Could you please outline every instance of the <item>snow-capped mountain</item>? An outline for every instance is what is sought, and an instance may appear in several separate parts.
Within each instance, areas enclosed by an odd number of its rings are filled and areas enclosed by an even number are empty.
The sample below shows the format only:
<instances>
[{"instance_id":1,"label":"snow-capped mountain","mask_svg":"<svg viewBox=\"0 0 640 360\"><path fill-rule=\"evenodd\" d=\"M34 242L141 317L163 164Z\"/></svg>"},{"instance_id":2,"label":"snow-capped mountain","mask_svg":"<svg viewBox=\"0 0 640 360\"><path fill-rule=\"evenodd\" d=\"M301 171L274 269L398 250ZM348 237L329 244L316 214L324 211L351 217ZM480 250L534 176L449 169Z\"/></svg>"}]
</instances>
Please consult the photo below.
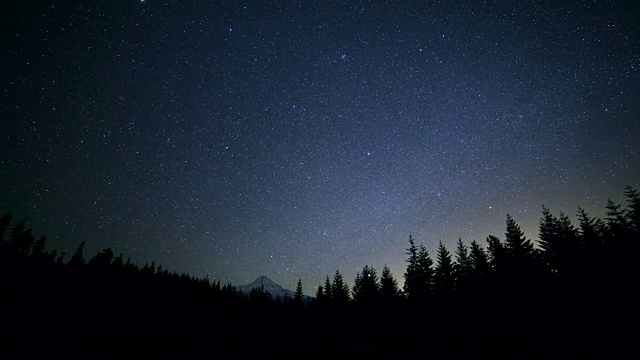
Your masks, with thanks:
<instances>
[{"instance_id":1,"label":"snow-capped mountain","mask_svg":"<svg viewBox=\"0 0 640 360\"><path fill-rule=\"evenodd\" d=\"M254 289L258 289L263 288L265 292L269 293L274 299L280 298L281 299L287 295L291 298L294 298L295 292L291 290L283 288L282 286L274 282L266 276L262 275L250 284L237 286L235 287L237 291L247 295ZM312 298L305 295L305 302Z\"/></svg>"}]
</instances>

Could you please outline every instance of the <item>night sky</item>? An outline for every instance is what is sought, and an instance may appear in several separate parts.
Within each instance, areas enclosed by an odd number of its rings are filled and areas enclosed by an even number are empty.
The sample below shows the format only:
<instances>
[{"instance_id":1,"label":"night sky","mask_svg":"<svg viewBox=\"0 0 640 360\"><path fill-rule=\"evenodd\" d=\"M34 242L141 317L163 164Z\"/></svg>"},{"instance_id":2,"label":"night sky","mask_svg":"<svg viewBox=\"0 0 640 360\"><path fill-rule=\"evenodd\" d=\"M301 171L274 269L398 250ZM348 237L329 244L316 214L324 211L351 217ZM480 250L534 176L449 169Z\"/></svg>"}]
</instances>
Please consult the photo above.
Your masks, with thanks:
<instances>
[{"instance_id":1,"label":"night sky","mask_svg":"<svg viewBox=\"0 0 640 360\"><path fill-rule=\"evenodd\" d=\"M640 2L581 1L577 6L553 1L453 1L435 2L301 1L232 2L204 1L13 1L3 9L0 163L0 212L12 211L15 219L25 218L37 234L47 234L49 246L67 250L67 260L81 241L86 240L85 259L108 246L141 265L152 260L170 270L245 284L263 274L291 289L300 277L308 294L338 268L351 286L357 270L369 263L379 270L387 263L402 285L409 234L425 244L434 258L439 240L453 250L458 239L483 243L489 233L503 237L507 212L519 223L528 238L536 239L542 205L574 216L579 205L593 215L602 216L608 198L621 202L626 184L640 189Z\"/></svg>"}]
</instances>

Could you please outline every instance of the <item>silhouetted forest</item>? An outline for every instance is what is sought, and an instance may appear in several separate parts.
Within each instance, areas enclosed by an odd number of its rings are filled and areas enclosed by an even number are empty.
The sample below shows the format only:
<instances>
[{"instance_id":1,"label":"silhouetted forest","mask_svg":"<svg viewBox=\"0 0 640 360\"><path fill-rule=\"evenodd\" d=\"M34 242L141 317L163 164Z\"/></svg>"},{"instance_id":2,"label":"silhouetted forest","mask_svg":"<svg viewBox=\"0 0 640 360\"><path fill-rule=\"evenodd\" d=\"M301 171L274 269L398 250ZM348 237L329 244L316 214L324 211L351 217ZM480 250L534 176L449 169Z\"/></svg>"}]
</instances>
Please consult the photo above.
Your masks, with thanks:
<instances>
[{"instance_id":1,"label":"silhouetted forest","mask_svg":"<svg viewBox=\"0 0 640 360\"><path fill-rule=\"evenodd\" d=\"M608 201L605 219L591 217L582 207L577 210L578 223L574 225L565 213L555 214L543 206L537 242L527 239L514 219L507 214L504 237L488 236L485 247L476 241L466 244L460 239L453 250L440 243L436 254L431 254L409 235L406 256L407 266L402 290L386 265L380 270L366 264L357 274L350 289L339 269L318 286L314 301L305 301L300 280L294 298L274 299L265 291L255 290L247 296L239 294L232 285L169 271L153 263L140 266L108 247L86 260L83 241L71 256L47 248L45 236L37 239L24 220L14 221L10 212L0 218L0 305L2 309L3 358L42 356L124 357L139 356L180 358L205 355L278 358L334 355L393 359L405 356L471 358L490 356L503 358L619 357L634 349L638 303L637 288L640 235L640 195L634 188L626 187L624 205Z\"/></svg>"}]
</instances>

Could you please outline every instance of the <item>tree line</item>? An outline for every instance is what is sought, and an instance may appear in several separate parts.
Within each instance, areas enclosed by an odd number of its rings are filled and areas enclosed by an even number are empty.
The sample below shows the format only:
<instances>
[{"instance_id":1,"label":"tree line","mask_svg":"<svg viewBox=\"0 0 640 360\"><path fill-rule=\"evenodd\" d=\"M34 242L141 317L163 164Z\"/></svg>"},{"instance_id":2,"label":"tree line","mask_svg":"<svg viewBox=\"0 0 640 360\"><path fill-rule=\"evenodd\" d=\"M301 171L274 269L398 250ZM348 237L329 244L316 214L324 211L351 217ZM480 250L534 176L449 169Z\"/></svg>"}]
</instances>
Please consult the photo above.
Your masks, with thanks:
<instances>
[{"instance_id":1,"label":"tree line","mask_svg":"<svg viewBox=\"0 0 640 360\"><path fill-rule=\"evenodd\" d=\"M635 260L640 242L640 195L634 188L626 187L626 206L609 201L606 206L606 219L593 218L582 208L578 208L578 227L574 226L566 214L561 213L556 216L546 207L542 206L542 217L539 224L539 239L536 246L532 240L526 238L520 227L510 215L506 215L506 229L503 239L493 235L488 236L486 249L475 240L468 245L459 238L453 255L440 241L434 260L423 244L417 245L414 238L409 234L404 285L402 291L385 264L379 280L375 267L367 265L356 275L353 287L350 292L340 272L336 271L332 281L327 277L324 284L318 287L315 298L319 301L345 302L350 300L361 303L385 303L403 300L418 303L433 301L450 301L455 297L486 296L492 294L527 295L544 290L585 291L597 288L609 291L623 291L637 273Z\"/></svg>"},{"instance_id":2,"label":"tree line","mask_svg":"<svg viewBox=\"0 0 640 360\"><path fill-rule=\"evenodd\" d=\"M350 289L339 270L317 287L314 301L305 302L300 278L293 298L274 299L262 289L256 289L247 296L238 293L232 284L169 271L153 262L140 266L107 247L86 261L84 255L85 242L81 243L67 262L65 254L46 247L46 237L36 238L24 219L11 226L12 214L7 213L0 217L0 289L2 303L17 310L10 313L7 323L19 328L35 324L46 327L63 318L66 324L87 324L86 314L100 311L100 319L91 319L92 329L112 333L114 329L134 336L137 332L109 321L123 316L134 317L149 328L184 327L195 319L207 319L221 327L236 328L239 317L253 324L256 315L275 321L296 321L301 314L320 322L328 316L348 318L361 324L413 324L417 321L440 327L438 333L453 332L467 334L487 331L507 338L520 334L520 340L542 330L552 338L561 338L564 331L587 339L602 334L598 329L618 329L618 322L630 316L638 298L634 291L638 276L637 256L640 239L640 194L633 187L626 187L624 205L608 200L604 219L590 216L584 209L578 208L576 226L564 212L556 215L543 206L537 242L526 238L516 221L507 213L504 237L488 236L485 247L475 240L466 245L460 238L452 253L441 241L434 257L409 234L406 252L406 268L402 290L385 264L380 275L371 264L358 271ZM365 335L357 341L368 342Z\"/></svg>"}]
</instances>

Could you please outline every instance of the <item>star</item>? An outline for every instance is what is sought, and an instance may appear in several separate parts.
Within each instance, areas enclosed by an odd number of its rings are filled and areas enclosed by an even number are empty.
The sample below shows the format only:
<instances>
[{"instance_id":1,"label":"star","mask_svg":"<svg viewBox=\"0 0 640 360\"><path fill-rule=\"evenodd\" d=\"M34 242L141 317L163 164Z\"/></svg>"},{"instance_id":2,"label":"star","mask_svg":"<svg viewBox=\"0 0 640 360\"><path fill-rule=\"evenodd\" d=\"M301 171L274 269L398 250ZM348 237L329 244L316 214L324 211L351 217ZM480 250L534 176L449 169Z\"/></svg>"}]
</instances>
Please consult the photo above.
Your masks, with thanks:
<instances>
[{"instance_id":1,"label":"star","mask_svg":"<svg viewBox=\"0 0 640 360\"><path fill-rule=\"evenodd\" d=\"M640 18L640 10L633 7L600 8L577 5L534 5L525 7L496 5L478 21L477 13L446 3L433 12L427 3L380 12L379 5L317 4L311 17L307 8L271 5L221 7L216 1L196 6L170 1L153 15L101 6L89 25L76 21L62 29L60 19L87 19L87 7L11 7L9 14L17 25L5 52L8 65L4 71L2 155L0 209L28 219L36 231L55 239L60 252L72 253L83 239L90 255L110 246L140 264L154 261L169 270L199 276L209 273L225 282L248 283L259 275L283 274L276 282L293 289L301 273L306 291L317 287L326 275L374 264L379 270L386 262L402 286L409 232L434 255L440 240L452 251L458 239L485 245L488 234L503 234L506 211L512 214L525 233L537 235L541 204L573 216L578 205L593 215L604 213L601 205L630 185L640 189L640 124L637 119L640 75L636 53L637 28L622 25L603 33L582 25ZM38 29L46 37L34 37L29 29ZM56 46L61 38L67 46Z\"/></svg>"}]
</instances>

